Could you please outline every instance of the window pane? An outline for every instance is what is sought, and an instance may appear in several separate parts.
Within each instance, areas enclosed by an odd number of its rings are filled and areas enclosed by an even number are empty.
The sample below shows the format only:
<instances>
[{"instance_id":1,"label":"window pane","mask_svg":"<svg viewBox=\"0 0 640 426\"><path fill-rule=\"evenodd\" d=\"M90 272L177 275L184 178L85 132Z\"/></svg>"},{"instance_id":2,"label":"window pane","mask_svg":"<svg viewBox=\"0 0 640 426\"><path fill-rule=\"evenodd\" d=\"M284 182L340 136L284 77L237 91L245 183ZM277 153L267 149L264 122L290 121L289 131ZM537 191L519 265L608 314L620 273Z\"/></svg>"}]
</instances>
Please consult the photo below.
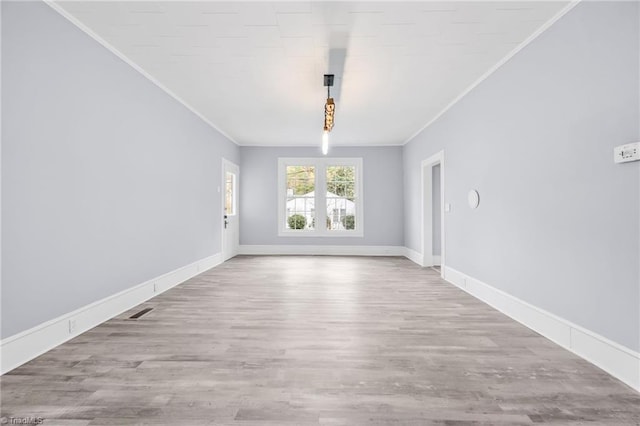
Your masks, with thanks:
<instances>
[{"instance_id":1,"label":"window pane","mask_svg":"<svg viewBox=\"0 0 640 426\"><path fill-rule=\"evenodd\" d=\"M315 167L311 166L287 166L286 171L287 187L286 185L287 193L286 208L287 212L285 225L287 229L315 229L315 216L314 212L315 208Z\"/></svg>"},{"instance_id":2,"label":"window pane","mask_svg":"<svg viewBox=\"0 0 640 426\"><path fill-rule=\"evenodd\" d=\"M343 197L353 201L355 197L355 166L329 166L327 169L327 174L326 178L327 182L327 191L333 196Z\"/></svg>"},{"instance_id":3,"label":"window pane","mask_svg":"<svg viewBox=\"0 0 640 426\"><path fill-rule=\"evenodd\" d=\"M235 215L235 174L226 171L225 180L225 213L228 215Z\"/></svg>"},{"instance_id":4,"label":"window pane","mask_svg":"<svg viewBox=\"0 0 640 426\"><path fill-rule=\"evenodd\" d=\"M327 169L327 193L326 197L327 209L327 228L331 230L355 230L356 201L355 183L355 166L329 166Z\"/></svg>"}]
</instances>

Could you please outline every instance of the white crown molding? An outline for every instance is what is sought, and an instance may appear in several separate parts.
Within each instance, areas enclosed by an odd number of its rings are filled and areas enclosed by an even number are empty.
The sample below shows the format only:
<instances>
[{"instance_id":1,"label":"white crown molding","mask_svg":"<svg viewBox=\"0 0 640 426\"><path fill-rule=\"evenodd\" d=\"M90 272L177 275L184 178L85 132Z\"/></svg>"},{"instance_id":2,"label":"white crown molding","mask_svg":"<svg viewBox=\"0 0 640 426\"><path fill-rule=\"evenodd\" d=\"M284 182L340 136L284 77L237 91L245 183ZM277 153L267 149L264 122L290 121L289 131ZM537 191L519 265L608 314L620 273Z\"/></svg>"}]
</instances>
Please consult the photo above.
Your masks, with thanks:
<instances>
[{"instance_id":1,"label":"white crown molding","mask_svg":"<svg viewBox=\"0 0 640 426\"><path fill-rule=\"evenodd\" d=\"M634 389L640 393L640 353L636 352L587 329L517 298L505 292L469 276L450 267L444 266L445 280L550 340L588 361Z\"/></svg>"},{"instance_id":2,"label":"white crown molding","mask_svg":"<svg viewBox=\"0 0 640 426\"><path fill-rule=\"evenodd\" d=\"M42 1L66 19L101 45L135 70L173 98L223 136L238 146L241 145L228 134L222 130L178 95L169 89L120 51L68 12L53 0L44 0Z\"/></svg>"},{"instance_id":3,"label":"white crown molding","mask_svg":"<svg viewBox=\"0 0 640 426\"><path fill-rule=\"evenodd\" d=\"M222 254L218 253L167 273L115 294L85 306L14 335L0 341L0 374L3 374L29 361L63 343L108 320L115 317L189 279L222 263Z\"/></svg>"},{"instance_id":4,"label":"white crown molding","mask_svg":"<svg viewBox=\"0 0 640 426\"><path fill-rule=\"evenodd\" d=\"M265 145L250 142L238 144L243 147L256 148L317 148L320 154L320 144L315 142L305 145L299 145L298 143L292 144L284 144L286 143ZM405 142L401 141L396 143L386 143L382 144L370 143L363 143L358 145L350 143L348 144L329 144L329 151L330 153L332 148L360 148L365 147L369 148L376 147L402 147Z\"/></svg>"},{"instance_id":5,"label":"white crown molding","mask_svg":"<svg viewBox=\"0 0 640 426\"><path fill-rule=\"evenodd\" d=\"M58 13L134 69L193 113L219 133L234 143L239 146L261 147L262 145L248 143L244 144L238 142L203 115L182 98L162 84L154 77L138 65L132 60L68 12L54 0L42 0L49 6ZM465 96L530 43L579 3L582 0L572 0L571 2L544 24L473 83L463 91L426 124L404 141L396 143L358 145L343 145L346 146L404 146L427 128ZM268 147L292 147L293 145L281 144ZM311 147L316 145L308 145Z\"/></svg>"},{"instance_id":6,"label":"white crown molding","mask_svg":"<svg viewBox=\"0 0 640 426\"><path fill-rule=\"evenodd\" d=\"M493 66L479 78L464 90L421 128L404 141L401 145L405 145L410 142L438 119L474 89L495 72L540 35L571 10L583 0L573 0L540 27L532 34Z\"/></svg>"}]
</instances>

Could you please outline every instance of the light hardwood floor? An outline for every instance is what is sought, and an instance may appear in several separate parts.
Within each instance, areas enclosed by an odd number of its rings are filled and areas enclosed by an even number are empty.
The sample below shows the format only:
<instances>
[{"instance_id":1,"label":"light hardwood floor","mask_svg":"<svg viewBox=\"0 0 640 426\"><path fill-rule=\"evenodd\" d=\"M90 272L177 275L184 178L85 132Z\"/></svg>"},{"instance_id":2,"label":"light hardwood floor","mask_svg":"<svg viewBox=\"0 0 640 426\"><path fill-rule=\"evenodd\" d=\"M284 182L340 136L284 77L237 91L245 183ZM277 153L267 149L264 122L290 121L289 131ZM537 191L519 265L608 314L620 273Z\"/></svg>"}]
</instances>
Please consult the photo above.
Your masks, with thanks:
<instances>
[{"instance_id":1,"label":"light hardwood floor","mask_svg":"<svg viewBox=\"0 0 640 426\"><path fill-rule=\"evenodd\" d=\"M230 424L253 425L354 425L581 424L640 425L640 395L612 377L445 282L430 268L422 269L404 258L332 257L237 257L90 331L1 377L2 416L45 418L44 425L215 425ZM127 318L147 306L154 309L137 320Z\"/></svg>"}]
</instances>

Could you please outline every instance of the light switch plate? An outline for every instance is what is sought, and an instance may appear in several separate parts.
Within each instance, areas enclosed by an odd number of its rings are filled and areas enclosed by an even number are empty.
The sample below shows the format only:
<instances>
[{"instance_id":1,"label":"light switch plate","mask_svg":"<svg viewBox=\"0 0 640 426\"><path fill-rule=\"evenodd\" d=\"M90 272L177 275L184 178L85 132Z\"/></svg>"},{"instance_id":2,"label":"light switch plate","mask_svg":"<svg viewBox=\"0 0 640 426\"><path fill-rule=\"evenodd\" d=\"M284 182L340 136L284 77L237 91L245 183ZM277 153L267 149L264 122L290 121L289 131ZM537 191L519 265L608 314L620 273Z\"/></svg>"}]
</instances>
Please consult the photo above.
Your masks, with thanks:
<instances>
[{"instance_id":1,"label":"light switch plate","mask_svg":"<svg viewBox=\"0 0 640 426\"><path fill-rule=\"evenodd\" d=\"M640 160L640 142L637 142L629 144L621 145L614 148L614 163L622 163L627 162L636 161Z\"/></svg>"}]
</instances>

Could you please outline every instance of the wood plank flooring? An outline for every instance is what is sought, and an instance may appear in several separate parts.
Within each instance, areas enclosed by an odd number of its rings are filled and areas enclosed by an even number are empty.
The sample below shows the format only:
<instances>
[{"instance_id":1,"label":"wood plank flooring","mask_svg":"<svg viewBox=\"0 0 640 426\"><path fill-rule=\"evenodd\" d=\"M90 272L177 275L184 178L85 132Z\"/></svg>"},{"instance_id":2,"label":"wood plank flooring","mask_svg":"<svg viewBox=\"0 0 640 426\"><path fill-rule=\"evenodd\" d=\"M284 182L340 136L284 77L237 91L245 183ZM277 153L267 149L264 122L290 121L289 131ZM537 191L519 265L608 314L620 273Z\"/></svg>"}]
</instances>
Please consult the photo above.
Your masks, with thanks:
<instances>
[{"instance_id":1,"label":"wood plank flooring","mask_svg":"<svg viewBox=\"0 0 640 426\"><path fill-rule=\"evenodd\" d=\"M45 425L423 425L492 425L563 424L640 425L640 394L595 367L441 280L432 268L421 269L404 258L332 257L270 257L237 257L52 350L1 378L1 414L5 417L43 417ZM136 320L129 317L147 306L154 309Z\"/></svg>"}]
</instances>

